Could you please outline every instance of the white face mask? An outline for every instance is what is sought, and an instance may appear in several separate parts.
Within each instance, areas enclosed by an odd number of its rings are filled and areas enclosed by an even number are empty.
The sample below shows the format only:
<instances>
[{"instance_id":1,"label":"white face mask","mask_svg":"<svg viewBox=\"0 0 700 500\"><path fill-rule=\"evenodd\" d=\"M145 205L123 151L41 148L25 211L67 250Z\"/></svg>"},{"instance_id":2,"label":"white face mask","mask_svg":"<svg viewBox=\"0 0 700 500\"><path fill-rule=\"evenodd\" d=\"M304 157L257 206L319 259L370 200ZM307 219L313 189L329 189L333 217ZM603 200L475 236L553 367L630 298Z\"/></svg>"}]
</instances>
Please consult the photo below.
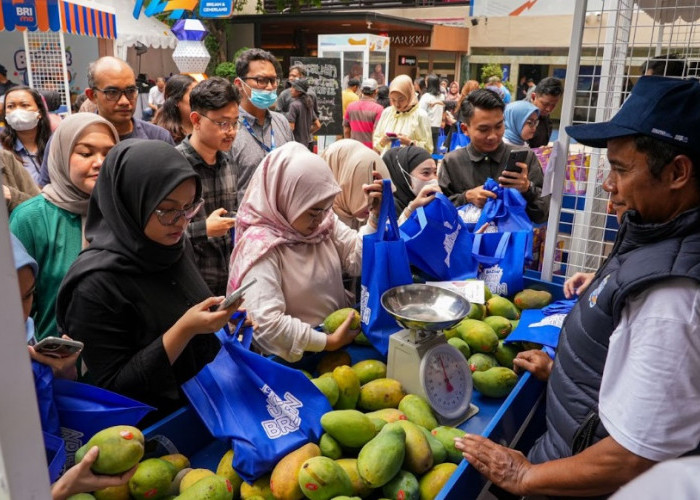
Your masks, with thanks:
<instances>
[{"instance_id":1,"label":"white face mask","mask_svg":"<svg viewBox=\"0 0 700 500\"><path fill-rule=\"evenodd\" d=\"M10 127L16 131L24 131L31 130L37 126L40 118L40 113L36 111L30 111L21 109L17 109L6 115L5 120Z\"/></svg>"},{"instance_id":2,"label":"white face mask","mask_svg":"<svg viewBox=\"0 0 700 500\"><path fill-rule=\"evenodd\" d=\"M431 185L438 185L438 179L433 179L426 181L413 176L409 174L409 176L411 179L411 190L417 197L420 192L424 186Z\"/></svg>"}]
</instances>

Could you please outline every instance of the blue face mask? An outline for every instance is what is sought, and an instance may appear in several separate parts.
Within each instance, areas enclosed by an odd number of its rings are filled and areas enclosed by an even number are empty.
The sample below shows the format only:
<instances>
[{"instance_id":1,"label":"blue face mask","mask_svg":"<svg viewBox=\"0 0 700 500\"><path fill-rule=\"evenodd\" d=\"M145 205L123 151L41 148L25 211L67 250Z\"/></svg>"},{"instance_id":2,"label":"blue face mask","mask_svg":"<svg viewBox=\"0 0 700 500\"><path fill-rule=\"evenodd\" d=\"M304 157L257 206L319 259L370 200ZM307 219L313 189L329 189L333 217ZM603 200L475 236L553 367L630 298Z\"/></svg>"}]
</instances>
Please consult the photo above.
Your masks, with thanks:
<instances>
[{"instance_id":1,"label":"blue face mask","mask_svg":"<svg viewBox=\"0 0 700 500\"><path fill-rule=\"evenodd\" d=\"M30 315L25 322L26 340L29 344L33 338L34 340L35 327L33 319Z\"/></svg>"},{"instance_id":2,"label":"blue face mask","mask_svg":"<svg viewBox=\"0 0 700 500\"><path fill-rule=\"evenodd\" d=\"M254 89L249 86L243 82L243 84L250 89L251 93L250 100L252 104L256 107L260 109L267 109L275 103L277 99L277 95L276 91L272 90L264 90Z\"/></svg>"}]
</instances>

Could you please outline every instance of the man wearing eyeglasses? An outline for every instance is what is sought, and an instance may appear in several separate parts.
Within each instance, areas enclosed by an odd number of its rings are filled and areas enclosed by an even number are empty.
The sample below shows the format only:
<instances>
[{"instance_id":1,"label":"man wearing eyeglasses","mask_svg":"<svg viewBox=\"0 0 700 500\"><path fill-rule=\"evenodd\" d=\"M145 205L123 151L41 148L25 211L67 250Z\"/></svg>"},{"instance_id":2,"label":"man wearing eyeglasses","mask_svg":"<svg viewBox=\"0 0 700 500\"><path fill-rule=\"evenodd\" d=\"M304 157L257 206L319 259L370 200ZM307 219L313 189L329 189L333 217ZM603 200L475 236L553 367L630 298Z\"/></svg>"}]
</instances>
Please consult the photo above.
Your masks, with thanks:
<instances>
[{"instance_id":1,"label":"man wearing eyeglasses","mask_svg":"<svg viewBox=\"0 0 700 500\"><path fill-rule=\"evenodd\" d=\"M238 186L238 200L242 200L252 175L266 154L286 143L294 140L290 126L285 115L268 109L276 102L279 83L279 64L272 54L261 49L249 49L241 54L236 62L237 78L233 81L240 93L240 129L231 148L231 156L236 169L236 175Z\"/></svg>"},{"instance_id":2,"label":"man wearing eyeglasses","mask_svg":"<svg viewBox=\"0 0 700 500\"><path fill-rule=\"evenodd\" d=\"M89 65L88 70L88 87L85 92L89 100L96 104L98 114L113 124L119 135L120 140L125 140L131 138L162 140L174 146L172 138L168 132L163 128L133 117L138 96L138 91L133 70L127 63L117 58L108 56L100 58ZM47 161L50 142L49 140L42 164L40 178L40 185L50 184Z\"/></svg>"},{"instance_id":3,"label":"man wearing eyeglasses","mask_svg":"<svg viewBox=\"0 0 700 500\"><path fill-rule=\"evenodd\" d=\"M237 134L239 123L239 111L240 95L237 89L225 78L213 77L197 84L190 92L190 119L194 130L177 147L201 178L204 207L194 217L186 230L194 249L195 260L202 276L214 295L225 295L228 278L229 259L232 249L230 229L235 226L235 215L237 207L236 178L233 165L228 153Z\"/></svg>"}]
</instances>

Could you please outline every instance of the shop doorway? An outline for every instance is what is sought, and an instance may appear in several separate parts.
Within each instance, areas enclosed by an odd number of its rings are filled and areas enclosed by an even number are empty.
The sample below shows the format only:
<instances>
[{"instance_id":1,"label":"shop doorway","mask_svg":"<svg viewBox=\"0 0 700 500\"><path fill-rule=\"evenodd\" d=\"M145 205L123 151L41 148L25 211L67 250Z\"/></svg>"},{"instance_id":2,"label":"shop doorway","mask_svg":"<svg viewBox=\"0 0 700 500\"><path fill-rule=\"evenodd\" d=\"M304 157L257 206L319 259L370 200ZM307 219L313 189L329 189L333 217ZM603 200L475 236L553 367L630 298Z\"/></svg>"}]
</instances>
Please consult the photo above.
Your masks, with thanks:
<instances>
[{"instance_id":1,"label":"shop doorway","mask_svg":"<svg viewBox=\"0 0 700 500\"><path fill-rule=\"evenodd\" d=\"M524 75L527 79L532 78L536 84L537 83L544 78L548 76L549 69L549 65L532 65L520 64L519 67L518 77L520 80Z\"/></svg>"}]
</instances>

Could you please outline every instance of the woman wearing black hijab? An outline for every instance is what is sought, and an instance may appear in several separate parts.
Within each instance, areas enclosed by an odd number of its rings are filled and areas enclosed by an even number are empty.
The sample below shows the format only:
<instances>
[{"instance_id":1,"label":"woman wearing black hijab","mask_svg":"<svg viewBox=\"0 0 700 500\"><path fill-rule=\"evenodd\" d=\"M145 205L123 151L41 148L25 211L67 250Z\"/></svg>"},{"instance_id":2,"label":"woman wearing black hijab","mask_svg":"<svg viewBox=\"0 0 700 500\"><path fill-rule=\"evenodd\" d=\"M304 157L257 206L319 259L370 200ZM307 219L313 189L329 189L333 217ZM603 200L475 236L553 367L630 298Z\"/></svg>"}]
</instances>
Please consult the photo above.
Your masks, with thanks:
<instances>
[{"instance_id":1,"label":"woman wearing black hijab","mask_svg":"<svg viewBox=\"0 0 700 500\"><path fill-rule=\"evenodd\" d=\"M220 347L218 340L210 333L220 330L237 306L220 311L209 311L224 298L214 297L201 277L193 260L191 244L183 235L189 221L202 205L200 179L182 155L164 142L131 139L120 143L106 156L90 201L85 231L89 245L72 265L62 283L57 302L57 319L59 330L84 343L83 358L91 378L97 385L154 406L159 410L149 416L149 421L165 416L184 403L179 387L213 359Z\"/></svg>"},{"instance_id":2,"label":"woman wearing black hijab","mask_svg":"<svg viewBox=\"0 0 700 500\"><path fill-rule=\"evenodd\" d=\"M438 185L437 176L437 165L431 154L421 147L414 146L389 149L382 157L390 173L391 179L396 189L394 193L394 199L396 211L399 215L399 224L406 220L414 210L429 203L434 199L434 194L441 191Z\"/></svg>"}]
</instances>

